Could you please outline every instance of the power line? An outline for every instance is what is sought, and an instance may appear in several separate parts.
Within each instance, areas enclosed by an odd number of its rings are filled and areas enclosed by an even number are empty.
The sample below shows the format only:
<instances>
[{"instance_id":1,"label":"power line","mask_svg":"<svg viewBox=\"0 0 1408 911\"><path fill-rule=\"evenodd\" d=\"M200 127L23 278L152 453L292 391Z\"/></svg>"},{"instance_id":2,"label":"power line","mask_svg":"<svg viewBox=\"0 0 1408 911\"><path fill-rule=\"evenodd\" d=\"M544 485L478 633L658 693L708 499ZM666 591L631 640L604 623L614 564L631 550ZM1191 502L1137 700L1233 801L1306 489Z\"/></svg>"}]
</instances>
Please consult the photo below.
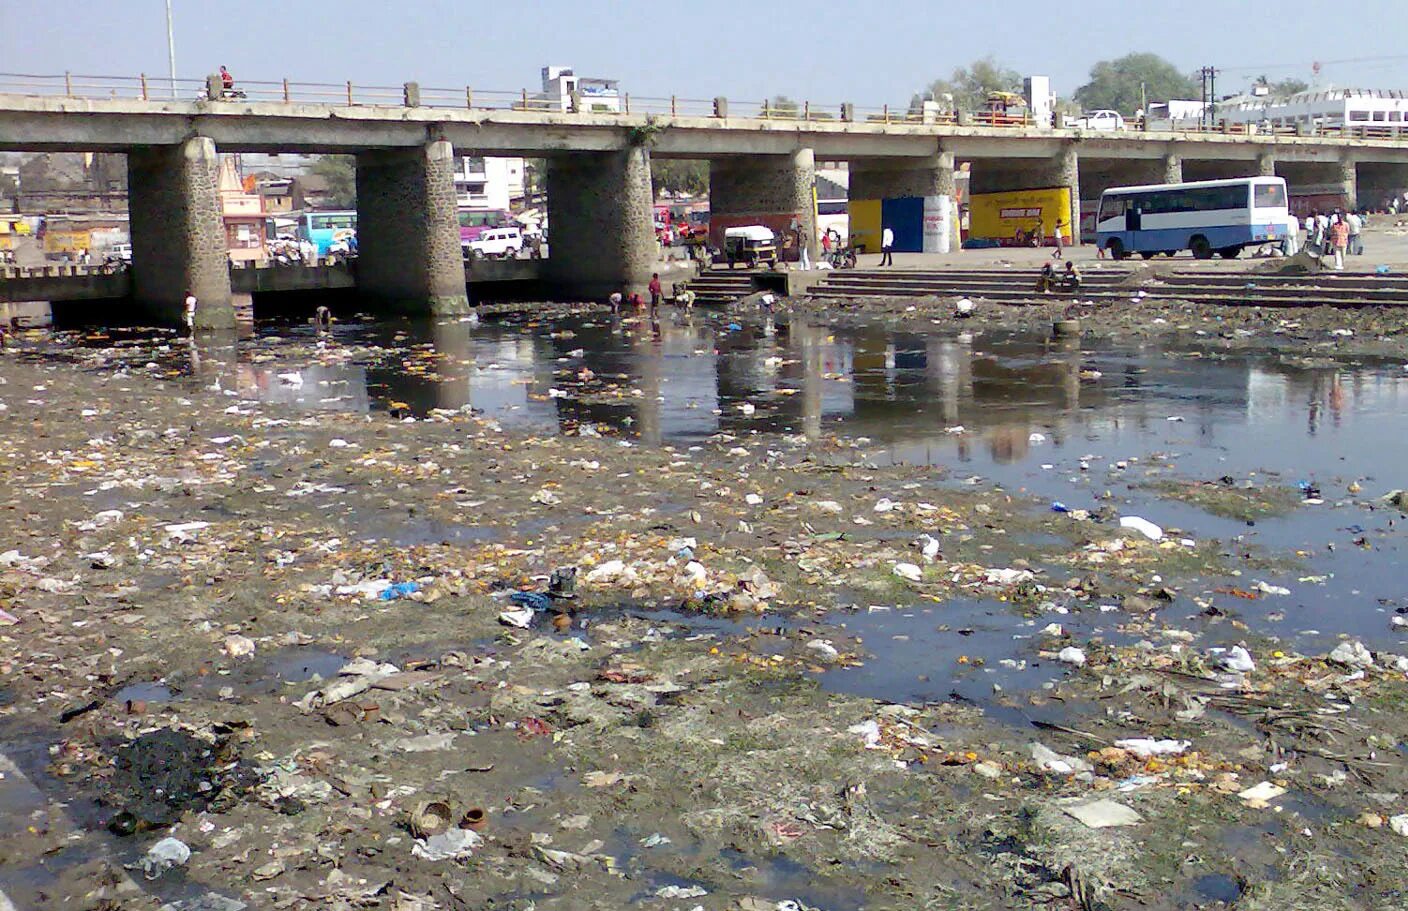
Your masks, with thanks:
<instances>
[{"instance_id":1,"label":"power line","mask_svg":"<svg viewBox=\"0 0 1408 911\"><path fill-rule=\"evenodd\" d=\"M1333 65L1386 62L1394 62L1408 60L1408 54L1398 54L1394 55L1385 55L1290 63L1284 63L1265 64L1223 68L1223 72L1236 73L1252 72L1263 70L1287 69L1301 67L1310 67L1317 63L1324 65Z\"/></svg>"}]
</instances>

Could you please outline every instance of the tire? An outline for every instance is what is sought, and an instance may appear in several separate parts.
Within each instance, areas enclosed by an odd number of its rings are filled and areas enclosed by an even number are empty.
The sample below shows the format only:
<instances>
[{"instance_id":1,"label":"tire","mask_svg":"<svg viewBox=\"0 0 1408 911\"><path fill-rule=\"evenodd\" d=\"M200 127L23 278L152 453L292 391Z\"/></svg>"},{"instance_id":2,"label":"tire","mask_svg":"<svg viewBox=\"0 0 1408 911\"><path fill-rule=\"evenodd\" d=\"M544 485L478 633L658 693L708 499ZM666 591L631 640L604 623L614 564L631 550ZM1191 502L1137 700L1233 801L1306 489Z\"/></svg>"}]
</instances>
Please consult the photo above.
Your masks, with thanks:
<instances>
[{"instance_id":1,"label":"tire","mask_svg":"<svg viewBox=\"0 0 1408 911\"><path fill-rule=\"evenodd\" d=\"M1195 258L1201 260L1207 260L1212 258L1213 254L1213 250L1208 240L1204 237L1200 235L1190 239L1189 248Z\"/></svg>"},{"instance_id":2,"label":"tire","mask_svg":"<svg viewBox=\"0 0 1408 911\"><path fill-rule=\"evenodd\" d=\"M1221 258L1229 260L1237 258L1241 251L1242 247L1227 247L1219 250L1218 254Z\"/></svg>"},{"instance_id":3,"label":"tire","mask_svg":"<svg viewBox=\"0 0 1408 911\"><path fill-rule=\"evenodd\" d=\"M1146 260L1150 260L1156 255L1155 251L1142 251L1140 254L1142 258Z\"/></svg>"},{"instance_id":4,"label":"tire","mask_svg":"<svg viewBox=\"0 0 1408 911\"><path fill-rule=\"evenodd\" d=\"M1116 238L1110 240L1107 244L1107 249L1113 260L1122 260L1129 256L1123 245L1123 242Z\"/></svg>"}]
</instances>

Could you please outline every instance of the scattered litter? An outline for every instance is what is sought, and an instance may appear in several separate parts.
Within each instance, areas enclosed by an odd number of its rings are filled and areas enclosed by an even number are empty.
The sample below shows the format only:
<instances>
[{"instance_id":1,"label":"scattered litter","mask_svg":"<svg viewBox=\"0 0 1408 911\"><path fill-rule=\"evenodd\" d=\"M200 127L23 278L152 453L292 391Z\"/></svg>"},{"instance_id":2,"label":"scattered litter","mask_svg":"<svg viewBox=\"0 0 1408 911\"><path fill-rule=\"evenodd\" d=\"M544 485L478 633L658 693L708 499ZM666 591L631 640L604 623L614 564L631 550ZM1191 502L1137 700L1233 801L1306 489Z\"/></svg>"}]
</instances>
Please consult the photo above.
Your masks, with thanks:
<instances>
[{"instance_id":1,"label":"scattered litter","mask_svg":"<svg viewBox=\"0 0 1408 911\"><path fill-rule=\"evenodd\" d=\"M1124 516L1119 519L1120 527L1133 530L1152 541L1161 541L1165 533L1161 527L1141 517L1135 516Z\"/></svg>"},{"instance_id":2,"label":"scattered litter","mask_svg":"<svg viewBox=\"0 0 1408 911\"><path fill-rule=\"evenodd\" d=\"M1143 818L1134 810L1124 805L1104 798L1095 800L1063 805L1061 810L1089 828L1099 828L1132 826L1143 822Z\"/></svg>"}]
</instances>

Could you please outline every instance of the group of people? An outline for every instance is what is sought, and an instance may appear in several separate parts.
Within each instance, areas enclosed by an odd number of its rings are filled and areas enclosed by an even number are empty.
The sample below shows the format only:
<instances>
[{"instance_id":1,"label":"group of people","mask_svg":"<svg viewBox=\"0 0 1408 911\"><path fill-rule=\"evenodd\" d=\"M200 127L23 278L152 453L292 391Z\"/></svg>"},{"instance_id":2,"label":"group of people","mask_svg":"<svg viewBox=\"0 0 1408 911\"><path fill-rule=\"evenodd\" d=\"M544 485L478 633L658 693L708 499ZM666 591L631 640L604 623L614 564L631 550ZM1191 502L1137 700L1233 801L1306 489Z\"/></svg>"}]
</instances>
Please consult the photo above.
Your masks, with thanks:
<instances>
[{"instance_id":1,"label":"group of people","mask_svg":"<svg viewBox=\"0 0 1408 911\"><path fill-rule=\"evenodd\" d=\"M1328 214L1317 211L1313 212L1302 221L1293 215L1287 223L1290 230L1285 251L1287 255L1293 255L1300 250L1300 235L1303 229L1305 236L1304 249L1312 255L1322 259L1328 255L1333 257L1335 270L1343 270L1345 255L1363 255L1364 249L1362 235L1367 217L1354 211L1338 210Z\"/></svg>"},{"instance_id":2,"label":"group of people","mask_svg":"<svg viewBox=\"0 0 1408 911\"><path fill-rule=\"evenodd\" d=\"M1037 280L1036 290L1042 293L1049 293L1054 290L1065 292L1075 292L1081 287L1081 276L1074 261L1066 260L1064 270L1058 273L1050 261L1044 264Z\"/></svg>"},{"instance_id":3,"label":"group of people","mask_svg":"<svg viewBox=\"0 0 1408 911\"><path fill-rule=\"evenodd\" d=\"M632 292L628 297L622 292L618 291L610 294L608 300L612 313L619 314L623 306L628 306L638 311L646 308L646 303L639 292ZM658 316L659 308L663 300L663 287L658 273L653 273L647 289L650 296L649 307L650 316L654 318ZM695 293L682 283L676 287L673 300L676 305L691 311L695 300Z\"/></svg>"}]
</instances>

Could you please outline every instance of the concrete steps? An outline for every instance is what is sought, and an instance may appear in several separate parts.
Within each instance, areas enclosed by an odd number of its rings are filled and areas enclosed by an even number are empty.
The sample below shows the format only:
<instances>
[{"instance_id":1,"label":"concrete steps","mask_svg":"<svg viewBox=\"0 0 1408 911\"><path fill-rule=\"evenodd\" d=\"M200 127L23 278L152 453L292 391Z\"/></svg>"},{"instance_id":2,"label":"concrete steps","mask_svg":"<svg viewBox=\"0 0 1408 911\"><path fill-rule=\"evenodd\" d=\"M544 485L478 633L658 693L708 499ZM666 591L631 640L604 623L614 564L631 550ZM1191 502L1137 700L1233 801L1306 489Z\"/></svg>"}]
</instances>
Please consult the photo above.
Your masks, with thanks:
<instances>
[{"instance_id":1,"label":"concrete steps","mask_svg":"<svg viewBox=\"0 0 1408 911\"><path fill-rule=\"evenodd\" d=\"M1152 275L1142 280L1128 269L1086 269L1079 298L1104 302L1128 300L1142 290L1146 299L1185 300L1192 302L1276 307L1337 306L1408 306L1408 277L1353 273L1328 273L1286 276L1189 270L1184 272ZM874 297L966 297L1006 303L1036 303L1070 296L1061 294L1045 295L1035 292L1036 270L968 269L913 271L848 270L831 273L809 293L821 297L855 298Z\"/></svg>"},{"instance_id":2,"label":"concrete steps","mask_svg":"<svg viewBox=\"0 0 1408 911\"><path fill-rule=\"evenodd\" d=\"M702 273L688 283L690 289L696 293L696 304L730 304L752 293L755 289L752 273L748 272L708 271Z\"/></svg>"}]
</instances>

